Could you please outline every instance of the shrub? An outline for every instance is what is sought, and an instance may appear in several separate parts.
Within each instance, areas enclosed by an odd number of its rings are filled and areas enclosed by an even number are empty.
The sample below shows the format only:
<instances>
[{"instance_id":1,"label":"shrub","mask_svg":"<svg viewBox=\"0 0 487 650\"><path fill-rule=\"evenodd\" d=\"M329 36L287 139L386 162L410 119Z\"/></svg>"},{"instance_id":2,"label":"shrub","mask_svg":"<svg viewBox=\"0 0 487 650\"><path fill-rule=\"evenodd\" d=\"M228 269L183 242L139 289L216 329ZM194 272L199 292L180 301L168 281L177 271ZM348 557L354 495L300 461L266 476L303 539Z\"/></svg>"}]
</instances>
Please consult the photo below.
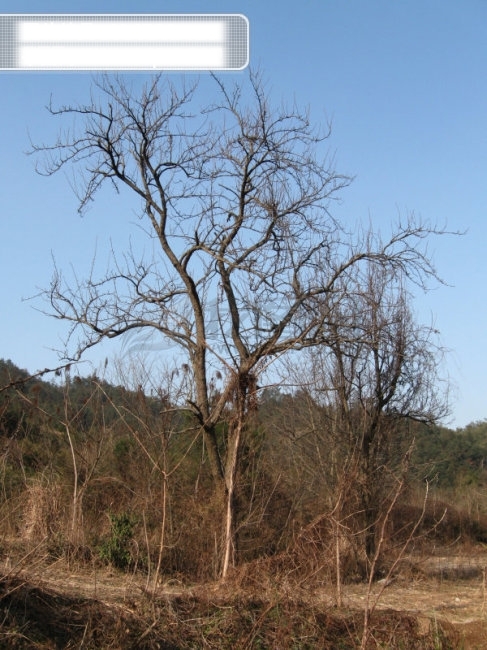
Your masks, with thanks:
<instances>
[{"instance_id":1,"label":"shrub","mask_svg":"<svg viewBox=\"0 0 487 650\"><path fill-rule=\"evenodd\" d=\"M101 559L120 569L126 569L132 564L132 556L130 550L130 543L132 539L135 520L127 513L110 514L111 526L111 533L109 538L103 542L100 548L100 555Z\"/></svg>"}]
</instances>

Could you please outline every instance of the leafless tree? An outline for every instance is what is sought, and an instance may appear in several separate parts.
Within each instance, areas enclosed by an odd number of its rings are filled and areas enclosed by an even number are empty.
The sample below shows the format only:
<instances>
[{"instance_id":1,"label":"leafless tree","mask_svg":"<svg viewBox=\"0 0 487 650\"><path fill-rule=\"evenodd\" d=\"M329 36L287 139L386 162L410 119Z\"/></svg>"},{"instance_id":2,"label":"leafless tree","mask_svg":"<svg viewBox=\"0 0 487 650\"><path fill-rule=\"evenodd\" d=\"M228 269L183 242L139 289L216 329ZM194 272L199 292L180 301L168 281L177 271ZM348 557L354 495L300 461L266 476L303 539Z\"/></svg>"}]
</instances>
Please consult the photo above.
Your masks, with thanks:
<instances>
[{"instance_id":1,"label":"leafless tree","mask_svg":"<svg viewBox=\"0 0 487 650\"><path fill-rule=\"evenodd\" d=\"M161 578L162 569L165 552L170 545L169 522L171 518L171 482L200 437L197 426L185 427L181 417L180 396L185 394L185 379L175 368L171 371L165 368L151 369L151 365L146 361L139 359L129 361L120 359L116 361L116 376L127 386L131 386L132 390L127 391L125 402L121 404L114 400L100 383L99 387L107 401L117 414L123 430L127 431L136 443L145 458L146 464L145 471L141 471L133 490L138 493L139 499L145 492L145 500L149 503L158 500L159 529L157 543L156 559L153 565L150 557L154 555L146 531L147 553L147 588L152 584L154 589ZM173 447L177 445L178 449L176 454Z\"/></svg>"},{"instance_id":2,"label":"leafless tree","mask_svg":"<svg viewBox=\"0 0 487 650\"><path fill-rule=\"evenodd\" d=\"M88 104L49 109L53 115L76 122L52 144L33 145L33 152L43 154L40 171L48 175L73 165L81 210L85 209L101 187L108 183L140 199L141 222L158 249L150 260L130 250L124 256L113 255L110 269L101 277L90 276L70 284L57 268L45 296L50 303L49 313L71 324L66 356L76 359L102 340L150 330L185 353L195 389L187 400L201 428L217 491L222 497L224 538L221 553L222 575L226 574L234 555L234 502L236 471L247 419L255 404L258 377L272 360L289 352L328 343L334 332L332 319L340 312L335 308L347 294L347 283L365 263L399 272L421 284L436 273L422 244L434 230L409 216L385 242L375 235L359 233L353 238L331 212L331 203L351 180L335 171L333 159L324 150L330 129L315 130L307 112L293 107L271 107L259 75L251 74L248 81L231 86L214 77L214 101L202 103L198 100L199 85L174 84L161 77L154 78L141 92L134 92L125 80L101 77ZM233 413L223 441L217 436L217 425L230 408ZM210 379L217 369L225 380L221 391L216 394Z\"/></svg>"},{"instance_id":3,"label":"leafless tree","mask_svg":"<svg viewBox=\"0 0 487 650\"><path fill-rule=\"evenodd\" d=\"M347 283L347 290L336 309L327 346L311 351L316 403L320 405L319 434L333 450L333 464L327 469L326 478L334 485L342 485L334 509L338 522L350 516L351 512L339 512L339 506L347 501L343 493L344 486L356 498L348 499L356 510L355 531L360 531L366 558L370 561L376 554L376 532L393 487L398 484L405 485L404 477L395 475L398 468L408 467L415 422L435 424L448 415L448 384L441 374L443 351L438 341L438 333L432 325L422 325L415 320L411 306L412 299L405 288L402 274L368 264L362 275ZM355 477L353 481L346 481L347 475Z\"/></svg>"}]
</instances>

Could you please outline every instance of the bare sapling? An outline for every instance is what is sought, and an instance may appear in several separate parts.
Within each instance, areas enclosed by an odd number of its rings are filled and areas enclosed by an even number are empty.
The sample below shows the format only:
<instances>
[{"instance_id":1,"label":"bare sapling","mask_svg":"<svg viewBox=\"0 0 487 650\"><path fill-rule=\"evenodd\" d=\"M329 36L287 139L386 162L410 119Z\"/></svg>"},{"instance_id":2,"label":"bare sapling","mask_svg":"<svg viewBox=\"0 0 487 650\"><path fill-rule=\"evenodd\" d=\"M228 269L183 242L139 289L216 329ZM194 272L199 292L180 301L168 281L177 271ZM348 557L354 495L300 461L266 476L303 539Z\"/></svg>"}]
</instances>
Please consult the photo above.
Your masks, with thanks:
<instances>
[{"instance_id":1,"label":"bare sapling","mask_svg":"<svg viewBox=\"0 0 487 650\"><path fill-rule=\"evenodd\" d=\"M164 557L170 543L167 532L168 526L171 479L183 464L201 435L200 427L194 423L189 426L180 425L188 411L185 405L185 378L178 382L176 370L161 372L156 378L146 369L138 368L137 377L140 381L135 401L124 404L116 403L100 383L99 388L116 413L120 421L135 441L152 468L159 478L159 532L155 564L151 562L151 548L147 538L147 528L144 522L147 552L147 583L146 588L155 591L162 577ZM169 450L176 436L179 440L188 438L184 448L178 447L178 454L175 459ZM145 476L140 476L140 489L153 493L151 485L143 486ZM142 389L142 385L155 393L154 397L146 396ZM119 363L119 374L127 374ZM145 480L151 481L150 473ZM142 514L145 523L145 513Z\"/></svg>"},{"instance_id":2,"label":"bare sapling","mask_svg":"<svg viewBox=\"0 0 487 650\"><path fill-rule=\"evenodd\" d=\"M414 522L410 522L411 527L406 539L396 549L392 561L385 576L380 580L378 589L374 592L374 585L380 560L383 553L386 540L386 531L389 525L393 511L404 491L412 453L414 446L414 439L403 459L401 475L396 480L396 485L386 511L382 517L379 528L379 535L370 565L365 601L364 618L360 650L366 650L368 642L373 633L371 626L371 618L381 599L383 592L391 582L398 566L416 539L418 530L424 519L429 493L429 484L426 482L421 511Z\"/></svg>"}]
</instances>

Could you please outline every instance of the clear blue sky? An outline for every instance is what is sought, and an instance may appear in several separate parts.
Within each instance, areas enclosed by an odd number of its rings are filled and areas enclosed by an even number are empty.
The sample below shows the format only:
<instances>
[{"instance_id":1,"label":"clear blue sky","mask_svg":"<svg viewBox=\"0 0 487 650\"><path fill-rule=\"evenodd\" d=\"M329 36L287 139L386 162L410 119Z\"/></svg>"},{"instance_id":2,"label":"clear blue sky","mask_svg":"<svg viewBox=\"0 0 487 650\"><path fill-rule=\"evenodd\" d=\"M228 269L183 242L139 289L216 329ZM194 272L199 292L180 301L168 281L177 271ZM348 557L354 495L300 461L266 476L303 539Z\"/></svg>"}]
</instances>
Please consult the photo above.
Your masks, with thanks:
<instances>
[{"instance_id":1,"label":"clear blue sky","mask_svg":"<svg viewBox=\"0 0 487 650\"><path fill-rule=\"evenodd\" d=\"M449 352L448 371L456 390L453 395L453 426L487 418L486 382L487 368L486 332L487 316L487 0L311 0L271 2L258 0L208 1L179 0L59 1L2 0L2 13L244 13L250 21L252 67L260 67L268 80L275 100L296 98L297 102L311 107L313 117L333 119L332 149L336 150L337 169L356 177L351 187L343 192L340 213L368 219L384 229L402 212L413 211L452 230L468 230L464 238L444 237L430 243L439 272L450 285L418 297L417 312L421 320L434 321ZM33 310L40 303L22 301L49 284L52 270L51 251L62 269L72 264L81 277L89 266L95 246L102 251L111 237L123 244L127 232L115 232L110 215L127 207L113 195L106 196L82 219L76 213L76 201L64 176L48 179L35 175L32 159L23 153L29 148L29 132L34 140L51 142L59 127L44 108L51 94L59 104L85 100L93 77L86 73L0 73L1 100L0 141L0 248L1 284L0 355L31 371L58 363L52 348L59 348L65 331L63 325Z\"/></svg>"}]
</instances>

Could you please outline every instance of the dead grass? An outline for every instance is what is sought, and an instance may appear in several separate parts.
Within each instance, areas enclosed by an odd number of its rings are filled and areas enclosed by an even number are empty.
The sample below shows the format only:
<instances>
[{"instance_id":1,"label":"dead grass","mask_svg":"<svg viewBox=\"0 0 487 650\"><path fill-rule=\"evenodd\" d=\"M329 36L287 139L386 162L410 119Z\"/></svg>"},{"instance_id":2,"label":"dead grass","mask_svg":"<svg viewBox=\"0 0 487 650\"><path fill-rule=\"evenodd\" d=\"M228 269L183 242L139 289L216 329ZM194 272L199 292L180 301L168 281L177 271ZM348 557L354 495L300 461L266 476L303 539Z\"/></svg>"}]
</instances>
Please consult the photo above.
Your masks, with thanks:
<instances>
[{"instance_id":1,"label":"dead grass","mask_svg":"<svg viewBox=\"0 0 487 650\"><path fill-rule=\"evenodd\" d=\"M312 603L277 596L270 600L253 595L229 597L227 589L223 595L213 590L186 591L178 594L160 593L151 598L142 594L123 605L82 597L69 596L44 584L36 584L23 577L17 576L2 580L0 584L0 610L3 623L0 635L1 647L46 649L57 648L159 648L172 649L217 648L239 650L250 648L324 648L355 648L360 635L362 614L358 609L349 609L338 612L318 602ZM436 647L429 640L429 633L422 630L416 617L396 610L383 610L376 613L372 622L374 634L374 647L411 649ZM440 627L446 639L452 639L452 633ZM456 647L450 644L442 647Z\"/></svg>"},{"instance_id":2,"label":"dead grass","mask_svg":"<svg viewBox=\"0 0 487 650\"><path fill-rule=\"evenodd\" d=\"M344 587L344 608L336 609L332 585L306 582L300 584L297 570L291 571L283 558L252 563L235 572L225 584L214 583L191 586L172 581L161 585L153 592L148 590L142 574L124 574L90 564L69 565L63 560L53 561L44 556L36 562L30 557L14 565L0 577L0 647L37 649L78 648L88 649L127 648L182 650L202 648L217 648L237 650L256 649L352 649L358 647L363 623L363 610L367 587L363 584L349 584ZM443 650L459 648L471 650L487 647L487 606L484 579L477 576L468 580L450 580L427 575L428 565L422 558L423 566L415 571L401 571L383 592L371 622L372 634L368 648Z\"/></svg>"},{"instance_id":3,"label":"dead grass","mask_svg":"<svg viewBox=\"0 0 487 650\"><path fill-rule=\"evenodd\" d=\"M24 547L3 541L0 557L0 647L37 649L78 648L84 649L125 648L184 650L203 648L242 650L253 649L354 649L360 645L367 591L367 584L350 582L343 586L343 607L337 608L333 582L326 579L326 572L301 570L297 556L283 554L249 563L232 572L227 581L192 585L173 579L161 583L153 591L142 572L122 573L103 566L96 559L55 557L44 543L27 553ZM487 552L485 547L444 547L431 553L411 554L402 562L386 587L380 582L373 583L371 597L380 596L371 620L370 648L441 650L453 649L474 650L487 647Z\"/></svg>"}]
</instances>

